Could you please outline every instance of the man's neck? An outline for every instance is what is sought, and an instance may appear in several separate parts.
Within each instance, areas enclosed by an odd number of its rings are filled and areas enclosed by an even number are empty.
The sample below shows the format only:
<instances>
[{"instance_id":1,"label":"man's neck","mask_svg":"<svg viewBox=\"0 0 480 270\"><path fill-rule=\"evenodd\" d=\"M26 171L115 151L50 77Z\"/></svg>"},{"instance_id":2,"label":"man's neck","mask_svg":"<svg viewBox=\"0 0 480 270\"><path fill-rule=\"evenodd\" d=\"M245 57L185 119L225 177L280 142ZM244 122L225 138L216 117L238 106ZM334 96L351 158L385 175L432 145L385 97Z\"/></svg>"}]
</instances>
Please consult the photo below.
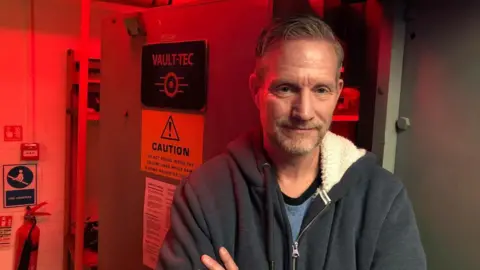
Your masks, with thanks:
<instances>
[{"instance_id":1,"label":"man's neck","mask_svg":"<svg viewBox=\"0 0 480 270\"><path fill-rule=\"evenodd\" d=\"M319 166L320 147L305 155L288 155L283 151L267 143L265 143L264 147L275 166L277 174L277 178L281 189L283 193L290 197L298 197L310 186L317 176L320 165Z\"/></svg>"}]
</instances>

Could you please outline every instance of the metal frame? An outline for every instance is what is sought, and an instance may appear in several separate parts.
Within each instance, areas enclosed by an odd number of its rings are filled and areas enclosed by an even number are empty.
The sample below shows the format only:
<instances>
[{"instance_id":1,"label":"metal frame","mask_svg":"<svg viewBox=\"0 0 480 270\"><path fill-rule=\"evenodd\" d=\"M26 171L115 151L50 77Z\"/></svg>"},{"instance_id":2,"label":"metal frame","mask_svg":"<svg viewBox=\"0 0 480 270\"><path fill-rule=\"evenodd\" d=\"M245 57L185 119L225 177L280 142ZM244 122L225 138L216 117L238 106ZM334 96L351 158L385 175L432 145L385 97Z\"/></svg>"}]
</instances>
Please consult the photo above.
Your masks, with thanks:
<instances>
[{"instance_id":1,"label":"metal frame","mask_svg":"<svg viewBox=\"0 0 480 270\"><path fill-rule=\"evenodd\" d=\"M404 18L406 5L403 0L394 0L383 2L383 17L380 25L379 34L379 49L378 62L377 85L375 104L375 112L372 143L372 152L377 155L382 166L389 171L394 172L397 141L397 133L396 122L399 116L400 99L403 64L406 24Z\"/></svg>"}]
</instances>

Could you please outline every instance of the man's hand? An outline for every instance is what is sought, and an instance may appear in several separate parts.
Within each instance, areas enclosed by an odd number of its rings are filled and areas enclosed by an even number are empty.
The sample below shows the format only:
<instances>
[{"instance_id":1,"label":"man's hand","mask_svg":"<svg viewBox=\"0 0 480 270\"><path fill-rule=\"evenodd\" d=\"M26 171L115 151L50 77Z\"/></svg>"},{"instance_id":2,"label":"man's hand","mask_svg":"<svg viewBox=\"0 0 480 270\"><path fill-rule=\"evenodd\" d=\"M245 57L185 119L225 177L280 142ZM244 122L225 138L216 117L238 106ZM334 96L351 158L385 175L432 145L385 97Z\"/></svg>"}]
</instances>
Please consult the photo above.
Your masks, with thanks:
<instances>
[{"instance_id":1,"label":"man's hand","mask_svg":"<svg viewBox=\"0 0 480 270\"><path fill-rule=\"evenodd\" d=\"M222 261L226 268L227 269L224 268L217 262L214 259L207 255L203 255L201 258L202 263L209 269L207 270L238 270L238 268L232 257L230 255L228 251L223 247L221 247L219 251Z\"/></svg>"}]
</instances>

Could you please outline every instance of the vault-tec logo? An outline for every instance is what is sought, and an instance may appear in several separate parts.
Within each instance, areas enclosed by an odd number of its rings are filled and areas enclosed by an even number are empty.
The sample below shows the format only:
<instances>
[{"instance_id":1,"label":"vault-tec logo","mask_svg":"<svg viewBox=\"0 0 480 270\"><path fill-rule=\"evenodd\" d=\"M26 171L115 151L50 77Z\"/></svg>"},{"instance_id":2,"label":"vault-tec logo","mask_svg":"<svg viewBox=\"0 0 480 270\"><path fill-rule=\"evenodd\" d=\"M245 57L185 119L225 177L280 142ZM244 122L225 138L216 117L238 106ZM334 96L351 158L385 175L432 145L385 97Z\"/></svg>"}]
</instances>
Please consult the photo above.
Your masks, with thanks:
<instances>
[{"instance_id":1,"label":"vault-tec logo","mask_svg":"<svg viewBox=\"0 0 480 270\"><path fill-rule=\"evenodd\" d=\"M190 41L186 42L151 44L143 46L142 55L141 94L142 104L148 107L167 108L191 111L203 111L205 108L207 92L207 47L205 41Z\"/></svg>"}]
</instances>

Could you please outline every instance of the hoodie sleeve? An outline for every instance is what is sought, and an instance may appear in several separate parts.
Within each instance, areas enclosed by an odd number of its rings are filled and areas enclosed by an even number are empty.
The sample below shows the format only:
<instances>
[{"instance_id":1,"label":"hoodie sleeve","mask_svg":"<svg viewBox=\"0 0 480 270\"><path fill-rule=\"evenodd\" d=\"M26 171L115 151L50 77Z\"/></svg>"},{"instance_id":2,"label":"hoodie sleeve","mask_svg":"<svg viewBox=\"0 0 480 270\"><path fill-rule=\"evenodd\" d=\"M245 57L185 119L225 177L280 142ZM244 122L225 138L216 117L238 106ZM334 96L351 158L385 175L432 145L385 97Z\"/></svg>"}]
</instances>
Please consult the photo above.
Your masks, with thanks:
<instances>
[{"instance_id":1,"label":"hoodie sleeve","mask_svg":"<svg viewBox=\"0 0 480 270\"><path fill-rule=\"evenodd\" d=\"M216 259L212 243L210 240L208 228L197 196L188 181L184 180L177 188L174 197L171 209L171 219L170 228L161 247L156 270L181 270L204 269L204 265L201 263L200 258L204 253Z\"/></svg>"},{"instance_id":2,"label":"hoodie sleeve","mask_svg":"<svg viewBox=\"0 0 480 270\"><path fill-rule=\"evenodd\" d=\"M413 208L404 186L397 195L392 204L381 229L377 244L372 266L371 270L427 270L426 258L420 237Z\"/></svg>"}]
</instances>

